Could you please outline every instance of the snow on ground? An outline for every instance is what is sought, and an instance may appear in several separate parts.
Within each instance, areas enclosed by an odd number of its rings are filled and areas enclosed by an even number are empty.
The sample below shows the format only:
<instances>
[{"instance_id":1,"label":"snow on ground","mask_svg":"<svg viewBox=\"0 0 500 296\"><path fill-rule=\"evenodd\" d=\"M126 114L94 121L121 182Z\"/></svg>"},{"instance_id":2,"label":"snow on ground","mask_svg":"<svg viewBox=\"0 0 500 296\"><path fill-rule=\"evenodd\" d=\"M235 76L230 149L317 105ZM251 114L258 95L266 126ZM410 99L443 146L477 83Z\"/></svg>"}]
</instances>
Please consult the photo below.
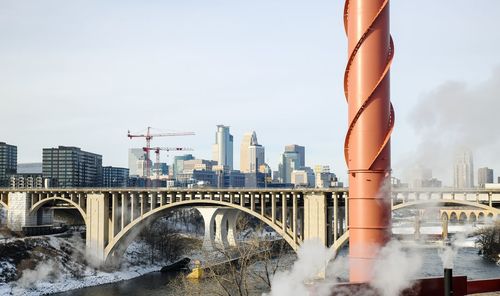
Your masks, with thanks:
<instances>
[{"instance_id":1,"label":"snow on ground","mask_svg":"<svg viewBox=\"0 0 500 296\"><path fill-rule=\"evenodd\" d=\"M10 295L31 296L61 292L84 287L98 285L125 280L140 276L150 272L159 271L164 264L163 263L153 264L147 264L140 252L144 245L136 241L131 244L124 256L124 262L120 270L107 272L92 268L87 266L76 258L77 254L66 254L64 250L69 247L77 249L80 242L69 239L65 239L52 236L47 238L39 238L29 242L33 246L43 249L42 256L33 250L28 251L35 267L24 269L19 279L6 283L4 278L8 275L16 274L16 266L7 259L0 262L0 295ZM24 242L30 238L18 239Z\"/></svg>"}]
</instances>

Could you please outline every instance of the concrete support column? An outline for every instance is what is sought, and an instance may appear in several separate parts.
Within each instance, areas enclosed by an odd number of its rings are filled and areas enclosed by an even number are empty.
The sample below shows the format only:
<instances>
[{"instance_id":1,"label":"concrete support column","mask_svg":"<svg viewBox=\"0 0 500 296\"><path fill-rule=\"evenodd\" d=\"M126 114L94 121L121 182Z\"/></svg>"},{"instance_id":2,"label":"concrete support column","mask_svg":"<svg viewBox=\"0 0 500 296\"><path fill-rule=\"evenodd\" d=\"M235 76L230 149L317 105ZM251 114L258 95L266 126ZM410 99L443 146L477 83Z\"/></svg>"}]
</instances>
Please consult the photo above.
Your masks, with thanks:
<instances>
[{"instance_id":1,"label":"concrete support column","mask_svg":"<svg viewBox=\"0 0 500 296\"><path fill-rule=\"evenodd\" d=\"M292 218L291 220L293 232L293 238L295 243L298 243L298 209L297 200L298 198L296 193L292 193Z\"/></svg>"},{"instance_id":2,"label":"concrete support column","mask_svg":"<svg viewBox=\"0 0 500 296\"><path fill-rule=\"evenodd\" d=\"M273 224L276 224L276 195L275 193L271 193L271 220Z\"/></svg>"},{"instance_id":3,"label":"concrete support column","mask_svg":"<svg viewBox=\"0 0 500 296\"><path fill-rule=\"evenodd\" d=\"M215 217L216 213L219 209L216 207L199 207L195 208L197 209L203 218L204 222L204 227L205 229L203 242L202 249L208 251L213 250L215 233L214 229Z\"/></svg>"},{"instance_id":4,"label":"concrete support column","mask_svg":"<svg viewBox=\"0 0 500 296\"><path fill-rule=\"evenodd\" d=\"M260 207L261 205L260 209L261 215L263 217L265 217L266 209L266 193L262 193L264 194L260 194Z\"/></svg>"},{"instance_id":5,"label":"concrete support column","mask_svg":"<svg viewBox=\"0 0 500 296\"><path fill-rule=\"evenodd\" d=\"M130 198L130 194L128 193L122 193L121 196L121 229L124 229L131 221L131 213Z\"/></svg>"},{"instance_id":6,"label":"concrete support column","mask_svg":"<svg viewBox=\"0 0 500 296\"><path fill-rule=\"evenodd\" d=\"M492 206L492 194L493 196L492 192L489 192L488 195L488 204L491 208Z\"/></svg>"},{"instance_id":7,"label":"concrete support column","mask_svg":"<svg viewBox=\"0 0 500 296\"><path fill-rule=\"evenodd\" d=\"M250 208L253 213L255 210L255 193L251 192L249 192L250 198Z\"/></svg>"},{"instance_id":8,"label":"concrete support column","mask_svg":"<svg viewBox=\"0 0 500 296\"><path fill-rule=\"evenodd\" d=\"M327 235L327 223L326 219L327 213L327 204L326 199L324 194L310 193L304 196L304 240L315 239L319 239L326 247L328 242Z\"/></svg>"},{"instance_id":9,"label":"concrete support column","mask_svg":"<svg viewBox=\"0 0 500 296\"><path fill-rule=\"evenodd\" d=\"M245 194L240 192L239 191L239 195L240 201L239 199L240 203L240 206L243 207L245 206Z\"/></svg>"},{"instance_id":10,"label":"concrete support column","mask_svg":"<svg viewBox=\"0 0 500 296\"><path fill-rule=\"evenodd\" d=\"M227 242L229 246L236 246L237 244L236 236L237 226L237 221L239 213L239 211L234 209L229 209L231 210L227 210L226 215L228 229L227 230Z\"/></svg>"},{"instance_id":11,"label":"concrete support column","mask_svg":"<svg viewBox=\"0 0 500 296\"><path fill-rule=\"evenodd\" d=\"M130 193L131 207L131 221L133 221L140 216L139 198L137 193L133 192Z\"/></svg>"},{"instance_id":12,"label":"concrete support column","mask_svg":"<svg viewBox=\"0 0 500 296\"><path fill-rule=\"evenodd\" d=\"M109 196L103 193L93 194L87 194L87 213L88 223L86 231L86 240L87 254L90 259L92 264L97 265L103 264L105 260L104 254L104 250L109 240Z\"/></svg>"},{"instance_id":13,"label":"concrete support column","mask_svg":"<svg viewBox=\"0 0 500 296\"><path fill-rule=\"evenodd\" d=\"M157 197L158 193L157 192L153 192L149 195L151 195L151 198L150 211L155 210L153 209L157 208L157 204L158 200Z\"/></svg>"},{"instance_id":14,"label":"concrete support column","mask_svg":"<svg viewBox=\"0 0 500 296\"><path fill-rule=\"evenodd\" d=\"M7 226L10 230L15 231L22 231L22 227L32 225L36 225L36 212L34 215L30 215L31 200L28 197L28 193L24 192L9 192L8 195L8 203L9 207L7 215Z\"/></svg>"},{"instance_id":15,"label":"concrete support column","mask_svg":"<svg viewBox=\"0 0 500 296\"><path fill-rule=\"evenodd\" d=\"M421 220L420 213L418 213L415 215L414 228L414 239L416 240L420 240L420 234Z\"/></svg>"},{"instance_id":16,"label":"concrete support column","mask_svg":"<svg viewBox=\"0 0 500 296\"><path fill-rule=\"evenodd\" d=\"M215 243L218 247L223 248L223 249L227 247L227 233L228 229L227 224L227 210L223 209L220 209L216 212L215 217Z\"/></svg>"},{"instance_id":17,"label":"concrete support column","mask_svg":"<svg viewBox=\"0 0 500 296\"><path fill-rule=\"evenodd\" d=\"M161 207L166 204L165 201L165 192L159 192L158 194L159 206Z\"/></svg>"},{"instance_id":18,"label":"concrete support column","mask_svg":"<svg viewBox=\"0 0 500 296\"><path fill-rule=\"evenodd\" d=\"M284 234L286 234L287 230L287 198L286 193L281 193L281 199L282 205L281 203L282 209L282 217L281 221L283 229Z\"/></svg>"},{"instance_id":19,"label":"concrete support column","mask_svg":"<svg viewBox=\"0 0 500 296\"><path fill-rule=\"evenodd\" d=\"M111 219L111 221L110 237L116 236L121 229L121 212L120 199L119 201L120 194L116 192L113 192L112 195Z\"/></svg>"},{"instance_id":20,"label":"concrete support column","mask_svg":"<svg viewBox=\"0 0 500 296\"><path fill-rule=\"evenodd\" d=\"M145 203L149 202L148 201L147 196L148 198L148 194L146 193L141 192L139 195L140 199L140 216L142 217L145 213L146 207Z\"/></svg>"},{"instance_id":21,"label":"concrete support column","mask_svg":"<svg viewBox=\"0 0 500 296\"><path fill-rule=\"evenodd\" d=\"M446 213L441 217L442 223L442 239L445 240L448 238L448 223L449 223L448 219L448 215Z\"/></svg>"}]
</instances>

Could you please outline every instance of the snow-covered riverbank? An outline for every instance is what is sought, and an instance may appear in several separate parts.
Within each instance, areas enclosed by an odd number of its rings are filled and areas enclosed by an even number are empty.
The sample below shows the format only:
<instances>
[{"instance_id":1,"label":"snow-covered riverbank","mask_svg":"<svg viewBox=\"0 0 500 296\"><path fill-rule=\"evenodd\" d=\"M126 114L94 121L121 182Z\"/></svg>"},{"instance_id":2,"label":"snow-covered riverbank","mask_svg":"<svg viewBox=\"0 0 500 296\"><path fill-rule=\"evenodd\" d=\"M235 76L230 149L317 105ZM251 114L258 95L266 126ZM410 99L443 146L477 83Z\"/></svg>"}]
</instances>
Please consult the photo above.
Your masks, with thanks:
<instances>
[{"instance_id":1,"label":"snow-covered riverbank","mask_svg":"<svg viewBox=\"0 0 500 296\"><path fill-rule=\"evenodd\" d=\"M160 270L163 264L148 264L140 254L144 246L137 242L132 243L124 256L124 262L119 270L107 272L87 266L83 253L83 243L81 239L75 236L71 238L61 238L52 236L44 238L30 238L14 239L1 245L2 257L0 264L0 295L41 295L61 292L84 287L93 286L131 279L152 272Z\"/></svg>"}]
</instances>

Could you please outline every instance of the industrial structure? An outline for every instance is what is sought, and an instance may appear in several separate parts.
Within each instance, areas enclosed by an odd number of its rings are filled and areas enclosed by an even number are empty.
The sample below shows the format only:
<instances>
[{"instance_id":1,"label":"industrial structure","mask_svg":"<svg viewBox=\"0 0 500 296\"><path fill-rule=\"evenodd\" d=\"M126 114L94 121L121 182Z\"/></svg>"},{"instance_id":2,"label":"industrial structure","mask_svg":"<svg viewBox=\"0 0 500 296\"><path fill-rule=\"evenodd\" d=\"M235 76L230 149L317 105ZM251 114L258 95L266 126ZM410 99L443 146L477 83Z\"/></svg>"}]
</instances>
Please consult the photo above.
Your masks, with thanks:
<instances>
[{"instance_id":1,"label":"industrial structure","mask_svg":"<svg viewBox=\"0 0 500 296\"><path fill-rule=\"evenodd\" d=\"M389 239L389 229L391 219L389 198L390 194L391 155L390 150L390 138L394 124L394 112L390 100L390 79L389 72L394 53L394 46L390 35L389 16L389 0L346 0L344 10L344 25L348 40L348 59L344 79L344 90L348 105L348 129L345 141L345 158L349 172L349 224L350 238L349 249L351 282L368 282L373 276L373 267L380 249Z\"/></svg>"}]
</instances>

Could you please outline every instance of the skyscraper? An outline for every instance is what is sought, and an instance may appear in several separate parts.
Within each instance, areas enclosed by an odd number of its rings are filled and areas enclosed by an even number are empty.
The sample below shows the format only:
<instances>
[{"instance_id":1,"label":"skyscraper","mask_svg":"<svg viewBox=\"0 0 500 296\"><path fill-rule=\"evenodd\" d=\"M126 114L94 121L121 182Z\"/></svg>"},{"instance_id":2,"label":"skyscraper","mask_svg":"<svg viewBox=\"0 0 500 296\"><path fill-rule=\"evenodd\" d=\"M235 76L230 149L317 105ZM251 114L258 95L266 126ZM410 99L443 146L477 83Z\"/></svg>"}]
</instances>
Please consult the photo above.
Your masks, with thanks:
<instances>
[{"instance_id":1,"label":"skyscraper","mask_svg":"<svg viewBox=\"0 0 500 296\"><path fill-rule=\"evenodd\" d=\"M58 187L98 187L102 186L102 156L100 155L84 151L76 147L59 146L58 148L43 148L43 161L42 165L43 177L49 179L53 186Z\"/></svg>"},{"instance_id":2,"label":"skyscraper","mask_svg":"<svg viewBox=\"0 0 500 296\"><path fill-rule=\"evenodd\" d=\"M291 175L293 170L297 170L301 169L305 167L305 147L297 145L285 145L285 151L282 155L281 160L279 167L279 171L280 179L282 183L291 183Z\"/></svg>"},{"instance_id":3,"label":"skyscraper","mask_svg":"<svg viewBox=\"0 0 500 296\"><path fill-rule=\"evenodd\" d=\"M233 170L233 137L230 133L229 126L217 125L217 131L215 137L215 143L213 146L213 154L212 159L218 162L218 164L223 166L229 170Z\"/></svg>"},{"instance_id":4,"label":"skyscraper","mask_svg":"<svg viewBox=\"0 0 500 296\"><path fill-rule=\"evenodd\" d=\"M17 170L17 146L7 144L3 142L0 142L0 187L9 187L9 175L16 174Z\"/></svg>"},{"instance_id":5,"label":"skyscraper","mask_svg":"<svg viewBox=\"0 0 500 296\"><path fill-rule=\"evenodd\" d=\"M265 161L265 148L261 145L258 144L256 133L252 132L253 133L246 133L243 138L241 145L240 154L240 171L244 173L250 173L257 172L259 168Z\"/></svg>"},{"instance_id":6,"label":"skyscraper","mask_svg":"<svg viewBox=\"0 0 500 296\"><path fill-rule=\"evenodd\" d=\"M456 157L454 169L454 188L470 188L474 187L473 161L472 152L469 150L463 150L456 154Z\"/></svg>"},{"instance_id":7,"label":"skyscraper","mask_svg":"<svg viewBox=\"0 0 500 296\"><path fill-rule=\"evenodd\" d=\"M151 162L149 166L146 166L146 152L141 148L131 148L133 149L129 149L128 161L128 165L129 171L130 176L134 176L145 177L146 175L146 167L152 168L151 164Z\"/></svg>"},{"instance_id":8,"label":"skyscraper","mask_svg":"<svg viewBox=\"0 0 500 296\"><path fill-rule=\"evenodd\" d=\"M299 167L305 167L305 147L300 145L292 144L293 145L289 145L285 146L285 153L289 152L292 153L296 153L298 154L298 158L299 164L298 162Z\"/></svg>"},{"instance_id":9,"label":"skyscraper","mask_svg":"<svg viewBox=\"0 0 500 296\"><path fill-rule=\"evenodd\" d=\"M493 169L489 169L488 167L478 168L478 186L480 187L484 187L484 184L489 183L493 183Z\"/></svg>"}]
</instances>

